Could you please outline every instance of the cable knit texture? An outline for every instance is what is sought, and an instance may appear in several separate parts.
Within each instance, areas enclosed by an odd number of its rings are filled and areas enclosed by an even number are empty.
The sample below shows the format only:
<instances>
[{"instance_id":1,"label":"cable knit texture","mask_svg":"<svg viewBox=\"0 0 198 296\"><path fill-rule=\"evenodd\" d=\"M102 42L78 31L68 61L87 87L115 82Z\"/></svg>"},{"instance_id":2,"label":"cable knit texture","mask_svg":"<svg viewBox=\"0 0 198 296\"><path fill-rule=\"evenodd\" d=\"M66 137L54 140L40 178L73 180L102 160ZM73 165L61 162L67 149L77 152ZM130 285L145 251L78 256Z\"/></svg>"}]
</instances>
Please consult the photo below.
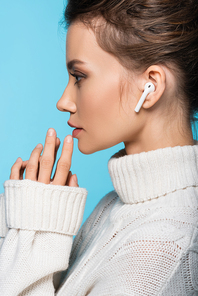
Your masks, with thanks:
<instances>
[{"instance_id":1,"label":"cable knit texture","mask_svg":"<svg viewBox=\"0 0 198 296\"><path fill-rule=\"evenodd\" d=\"M193 296L198 295L198 145L160 149L127 156L125 150L121 150L110 159L108 165L110 174L115 190L107 194L99 203L79 231L87 192L82 188L72 188L42 184L27 180L5 182L5 196L1 195L1 222L0 229L2 233L7 234L0 249L0 295L5 296L49 295L68 296L97 296L121 295L148 296L152 295L167 296ZM77 235L72 244L72 236L78 231Z\"/></svg>"}]
</instances>

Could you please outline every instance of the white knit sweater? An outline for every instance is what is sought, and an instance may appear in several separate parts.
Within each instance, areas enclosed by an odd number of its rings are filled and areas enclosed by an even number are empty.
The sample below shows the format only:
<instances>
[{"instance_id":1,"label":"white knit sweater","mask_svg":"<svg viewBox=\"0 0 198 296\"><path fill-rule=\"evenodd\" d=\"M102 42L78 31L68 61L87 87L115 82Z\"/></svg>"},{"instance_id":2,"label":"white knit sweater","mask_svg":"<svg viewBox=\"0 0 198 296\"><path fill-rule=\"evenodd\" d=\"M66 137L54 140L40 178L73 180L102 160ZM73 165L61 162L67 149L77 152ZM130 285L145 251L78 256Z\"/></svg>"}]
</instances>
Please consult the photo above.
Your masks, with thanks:
<instances>
[{"instance_id":1,"label":"white knit sweater","mask_svg":"<svg viewBox=\"0 0 198 296\"><path fill-rule=\"evenodd\" d=\"M126 155L123 149L109 160L109 170L115 190L106 195L99 203L91 215L83 225L75 238L72 246L73 237L79 229L82 219L87 192L86 189L48 185L28 180L17 181L11 180L5 182L5 195L0 195L0 232L2 246L0 248L0 296L7 296L26 295L47 296L55 295L60 296L99 296L154 295L167 296L198 295L198 145L162 149L133 155ZM54 283L57 288L55 292Z\"/></svg>"}]
</instances>

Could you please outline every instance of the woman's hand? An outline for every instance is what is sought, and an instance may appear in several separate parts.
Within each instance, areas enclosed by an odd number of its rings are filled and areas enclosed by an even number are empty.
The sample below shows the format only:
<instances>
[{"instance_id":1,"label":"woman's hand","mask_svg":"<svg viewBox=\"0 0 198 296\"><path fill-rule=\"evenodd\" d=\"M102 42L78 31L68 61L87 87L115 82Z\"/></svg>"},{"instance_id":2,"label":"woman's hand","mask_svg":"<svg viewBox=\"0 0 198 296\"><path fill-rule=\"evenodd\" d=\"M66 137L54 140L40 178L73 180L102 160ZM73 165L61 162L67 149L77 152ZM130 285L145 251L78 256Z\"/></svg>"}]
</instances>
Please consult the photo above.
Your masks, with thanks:
<instances>
[{"instance_id":1,"label":"woman's hand","mask_svg":"<svg viewBox=\"0 0 198 296\"><path fill-rule=\"evenodd\" d=\"M56 170L53 178L51 179L52 170L56 159L56 155L60 144L60 140L56 136L56 131L50 128L47 133L45 143L44 150L42 156L41 155L43 148L42 144L38 144L32 152L29 160L24 162L21 158L18 158L14 165L12 166L11 171L10 179L15 180L22 180L24 171L25 171L25 179L36 181L47 184L59 185L66 186L79 187L76 175L72 175L71 170L70 172L72 154L73 152L73 139L71 135L68 135L64 140L61 156L57 164Z\"/></svg>"}]
</instances>

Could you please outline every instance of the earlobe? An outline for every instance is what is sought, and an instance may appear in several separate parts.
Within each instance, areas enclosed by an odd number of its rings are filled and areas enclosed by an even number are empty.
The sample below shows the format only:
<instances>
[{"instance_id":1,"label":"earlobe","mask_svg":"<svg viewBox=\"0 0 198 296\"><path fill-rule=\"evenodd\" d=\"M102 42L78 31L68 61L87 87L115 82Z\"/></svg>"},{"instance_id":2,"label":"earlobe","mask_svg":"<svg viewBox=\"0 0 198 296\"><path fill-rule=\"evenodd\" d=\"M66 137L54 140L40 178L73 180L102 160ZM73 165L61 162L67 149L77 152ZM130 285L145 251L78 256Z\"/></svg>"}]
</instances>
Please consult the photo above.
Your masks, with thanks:
<instances>
[{"instance_id":1,"label":"earlobe","mask_svg":"<svg viewBox=\"0 0 198 296\"><path fill-rule=\"evenodd\" d=\"M166 75L163 67L158 65L151 65L144 73L144 79L146 76L147 80L147 81L151 81L154 85L155 87L155 91L148 94L143 104L142 105L143 108L146 109L150 108L156 104L162 96L165 90L166 84Z\"/></svg>"}]
</instances>

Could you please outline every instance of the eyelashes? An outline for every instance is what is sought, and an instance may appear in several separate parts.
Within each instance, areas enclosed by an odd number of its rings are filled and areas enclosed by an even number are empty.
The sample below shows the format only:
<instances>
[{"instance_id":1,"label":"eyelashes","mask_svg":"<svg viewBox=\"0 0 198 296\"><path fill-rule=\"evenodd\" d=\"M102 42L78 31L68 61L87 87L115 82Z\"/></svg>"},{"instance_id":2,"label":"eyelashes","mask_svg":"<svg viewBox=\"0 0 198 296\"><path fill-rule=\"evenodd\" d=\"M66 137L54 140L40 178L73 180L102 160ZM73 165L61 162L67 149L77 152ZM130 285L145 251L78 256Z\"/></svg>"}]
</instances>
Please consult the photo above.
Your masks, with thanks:
<instances>
[{"instance_id":1,"label":"eyelashes","mask_svg":"<svg viewBox=\"0 0 198 296\"><path fill-rule=\"evenodd\" d=\"M86 77L75 74L70 73L70 75L77 79L80 78L82 78L80 80L76 81L74 85L77 84L79 85L83 77L84 78Z\"/></svg>"}]
</instances>

